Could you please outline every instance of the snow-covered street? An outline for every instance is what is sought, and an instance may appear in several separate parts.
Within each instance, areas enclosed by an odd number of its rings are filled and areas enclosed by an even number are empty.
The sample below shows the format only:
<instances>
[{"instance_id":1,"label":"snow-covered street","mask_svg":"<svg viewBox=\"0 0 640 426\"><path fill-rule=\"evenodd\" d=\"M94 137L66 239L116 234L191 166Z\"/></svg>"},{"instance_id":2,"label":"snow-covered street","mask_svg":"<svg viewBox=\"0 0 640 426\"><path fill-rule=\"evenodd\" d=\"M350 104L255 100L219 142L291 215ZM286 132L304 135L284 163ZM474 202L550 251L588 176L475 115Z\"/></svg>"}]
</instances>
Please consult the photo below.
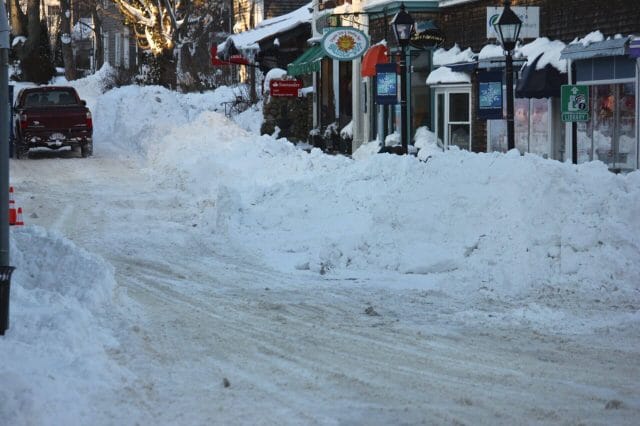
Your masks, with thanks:
<instances>
[{"instance_id":1,"label":"snow-covered street","mask_svg":"<svg viewBox=\"0 0 640 426\"><path fill-rule=\"evenodd\" d=\"M157 87L123 87L100 94L98 76L73 83L95 114L94 157L83 159L49 151L33 152L29 160L11 160L11 180L27 226L11 229L13 275L10 329L0 341L0 423L11 425L193 425L230 424L253 425L538 424L635 425L640 415L640 172L615 176L601 162L574 166L519 153L475 154L456 150L418 158L360 153L353 159L300 149L284 140L253 133L261 111L249 111L235 123L216 110L232 93L226 87L213 93L182 95Z\"/></svg>"}]
</instances>

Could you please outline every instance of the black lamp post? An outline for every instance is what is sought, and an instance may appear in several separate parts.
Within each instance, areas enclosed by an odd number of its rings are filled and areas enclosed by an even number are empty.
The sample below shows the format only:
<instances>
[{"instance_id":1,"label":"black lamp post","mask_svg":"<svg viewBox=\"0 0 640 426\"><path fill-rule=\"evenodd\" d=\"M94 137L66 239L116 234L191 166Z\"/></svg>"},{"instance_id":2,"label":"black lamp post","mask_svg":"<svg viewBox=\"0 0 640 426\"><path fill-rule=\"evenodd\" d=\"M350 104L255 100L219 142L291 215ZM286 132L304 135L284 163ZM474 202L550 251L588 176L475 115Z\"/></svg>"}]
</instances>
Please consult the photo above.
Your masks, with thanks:
<instances>
[{"instance_id":1,"label":"black lamp post","mask_svg":"<svg viewBox=\"0 0 640 426\"><path fill-rule=\"evenodd\" d=\"M498 34L499 40L505 52L506 93L507 109L507 126L508 150L515 148L514 127L514 105L513 82L513 69L512 52L515 48L522 24L522 22L510 7L512 1L508 0L504 0L504 9L495 25Z\"/></svg>"},{"instance_id":2,"label":"black lamp post","mask_svg":"<svg viewBox=\"0 0 640 426\"><path fill-rule=\"evenodd\" d=\"M401 141L403 154L408 154L407 120L407 104L406 81L406 47L408 46L414 27L414 21L410 14L405 9L404 3L401 3L400 9L391 22L398 42L401 48L400 62L401 86L401 98L400 102L401 108Z\"/></svg>"}]
</instances>

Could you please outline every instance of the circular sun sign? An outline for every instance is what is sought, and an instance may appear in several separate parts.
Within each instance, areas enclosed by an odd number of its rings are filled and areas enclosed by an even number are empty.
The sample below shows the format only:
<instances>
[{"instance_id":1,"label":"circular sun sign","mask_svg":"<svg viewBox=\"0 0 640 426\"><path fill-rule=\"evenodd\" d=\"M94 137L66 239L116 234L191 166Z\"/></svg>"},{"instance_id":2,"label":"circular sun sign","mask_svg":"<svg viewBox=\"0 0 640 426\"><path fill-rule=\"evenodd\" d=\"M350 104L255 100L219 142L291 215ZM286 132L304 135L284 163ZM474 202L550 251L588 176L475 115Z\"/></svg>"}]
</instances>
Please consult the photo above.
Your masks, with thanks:
<instances>
[{"instance_id":1,"label":"circular sun sign","mask_svg":"<svg viewBox=\"0 0 640 426\"><path fill-rule=\"evenodd\" d=\"M321 42L321 46L328 56L334 59L342 61L348 61L353 60L363 55L369 47L369 41L367 35L357 29L349 27L342 27L330 30L324 35Z\"/></svg>"}]
</instances>

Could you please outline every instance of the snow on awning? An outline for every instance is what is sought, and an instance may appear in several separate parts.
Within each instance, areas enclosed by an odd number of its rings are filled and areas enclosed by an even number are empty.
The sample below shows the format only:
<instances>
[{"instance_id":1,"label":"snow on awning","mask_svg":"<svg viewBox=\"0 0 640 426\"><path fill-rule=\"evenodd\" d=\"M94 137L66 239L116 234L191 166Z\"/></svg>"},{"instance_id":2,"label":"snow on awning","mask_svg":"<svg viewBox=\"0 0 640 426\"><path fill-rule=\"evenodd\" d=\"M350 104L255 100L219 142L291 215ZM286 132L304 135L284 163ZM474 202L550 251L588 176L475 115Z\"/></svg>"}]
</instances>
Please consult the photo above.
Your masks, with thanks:
<instances>
[{"instance_id":1,"label":"snow on awning","mask_svg":"<svg viewBox=\"0 0 640 426\"><path fill-rule=\"evenodd\" d=\"M448 67L444 66L438 68L430 73L426 81L426 85L449 84L471 84L471 77L468 73L454 71Z\"/></svg>"},{"instance_id":2,"label":"snow on awning","mask_svg":"<svg viewBox=\"0 0 640 426\"><path fill-rule=\"evenodd\" d=\"M541 68L537 65L544 54L540 53L538 57L534 59L532 63L524 67L521 78L517 82L515 95L519 98L535 98L539 99L544 98L560 97L562 85L567 84L567 74L560 71L549 63Z\"/></svg>"},{"instance_id":3,"label":"snow on awning","mask_svg":"<svg viewBox=\"0 0 640 426\"><path fill-rule=\"evenodd\" d=\"M218 51L223 52L227 51L227 45L230 41L236 49L241 52L250 52L254 54L260 49L258 44L261 40L292 29L301 24L307 24L312 22L312 13L308 11L312 7L312 3L309 3L294 11L284 15L268 19L261 22L254 28L240 33L229 36L226 41L218 45Z\"/></svg>"},{"instance_id":4,"label":"snow on awning","mask_svg":"<svg viewBox=\"0 0 640 426\"><path fill-rule=\"evenodd\" d=\"M621 37L589 43L577 42L569 44L561 53L561 59L569 59L574 60L587 59L601 57L621 56L627 54L630 37Z\"/></svg>"},{"instance_id":5,"label":"snow on awning","mask_svg":"<svg viewBox=\"0 0 640 426\"><path fill-rule=\"evenodd\" d=\"M462 51L456 43L451 49L440 48L434 51L433 56L433 66L441 66L456 63L472 62L476 57L476 56L469 47L466 50Z\"/></svg>"}]
</instances>

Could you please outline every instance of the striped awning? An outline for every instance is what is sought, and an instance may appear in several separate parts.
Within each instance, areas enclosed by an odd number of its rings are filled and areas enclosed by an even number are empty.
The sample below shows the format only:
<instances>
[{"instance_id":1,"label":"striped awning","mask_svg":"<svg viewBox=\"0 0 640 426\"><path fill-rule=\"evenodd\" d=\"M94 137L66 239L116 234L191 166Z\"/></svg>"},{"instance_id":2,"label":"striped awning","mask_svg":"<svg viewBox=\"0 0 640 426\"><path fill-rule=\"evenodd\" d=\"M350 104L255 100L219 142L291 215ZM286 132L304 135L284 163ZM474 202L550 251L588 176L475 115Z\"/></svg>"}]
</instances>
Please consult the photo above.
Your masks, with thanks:
<instances>
[{"instance_id":1,"label":"striped awning","mask_svg":"<svg viewBox=\"0 0 640 426\"><path fill-rule=\"evenodd\" d=\"M316 45L307 50L299 57L287 66L287 75L294 76L320 71L320 62L325 55L324 50L318 45Z\"/></svg>"}]
</instances>

